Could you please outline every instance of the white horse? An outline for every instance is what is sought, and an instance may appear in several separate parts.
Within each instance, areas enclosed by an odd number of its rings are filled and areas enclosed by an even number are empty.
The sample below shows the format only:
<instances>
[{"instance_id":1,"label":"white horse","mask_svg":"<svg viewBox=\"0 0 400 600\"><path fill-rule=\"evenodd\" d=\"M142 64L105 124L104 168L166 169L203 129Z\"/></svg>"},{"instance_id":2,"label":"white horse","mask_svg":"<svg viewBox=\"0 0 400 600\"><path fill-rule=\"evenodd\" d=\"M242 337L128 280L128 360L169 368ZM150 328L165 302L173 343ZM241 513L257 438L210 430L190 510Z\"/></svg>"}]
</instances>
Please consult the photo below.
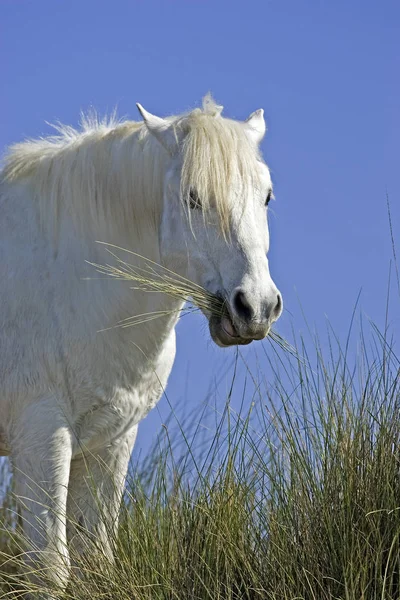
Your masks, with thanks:
<instances>
[{"instance_id":1,"label":"white horse","mask_svg":"<svg viewBox=\"0 0 400 600\"><path fill-rule=\"evenodd\" d=\"M167 294L145 293L115 279L97 277L87 261L103 264L106 252L95 240L102 240L131 250L193 282L224 303L224 311L215 314L210 306L202 305L213 341L223 347L263 339L282 310L281 296L271 278L267 258L269 242L266 208L272 192L269 170L260 155L259 144L266 130L262 110L255 111L244 123L222 118L220 108L208 95L201 108L181 116L162 119L137 106L145 122L101 122L85 119L82 131L60 126L58 136L16 144L9 150L0 179L0 454L10 455L29 548L27 560L40 561L61 588L67 584L70 547L80 544L76 524L83 525L99 539L105 554L112 554L108 534L115 527L128 464L139 422L158 401L167 382L175 356L175 325L184 301ZM153 313L162 315L129 328L112 327L130 315Z\"/></svg>"}]
</instances>

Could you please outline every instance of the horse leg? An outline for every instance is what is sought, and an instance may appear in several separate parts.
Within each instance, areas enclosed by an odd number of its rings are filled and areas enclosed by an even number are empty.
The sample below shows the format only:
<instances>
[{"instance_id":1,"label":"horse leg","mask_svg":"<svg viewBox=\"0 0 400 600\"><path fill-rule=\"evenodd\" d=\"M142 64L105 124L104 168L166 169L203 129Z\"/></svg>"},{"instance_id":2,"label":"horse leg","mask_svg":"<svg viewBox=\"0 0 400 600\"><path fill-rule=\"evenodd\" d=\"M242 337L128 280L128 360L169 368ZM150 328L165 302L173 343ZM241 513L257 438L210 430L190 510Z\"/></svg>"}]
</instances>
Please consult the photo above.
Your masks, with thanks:
<instances>
[{"instance_id":1,"label":"horse leg","mask_svg":"<svg viewBox=\"0 0 400 600\"><path fill-rule=\"evenodd\" d=\"M136 437L137 431L137 424L129 432L96 453L90 453L86 451L79 457L72 460L67 505L67 534L72 562L80 556L92 555L94 548L113 561L112 542L116 537L118 525L118 517L129 461Z\"/></svg>"},{"instance_id":2,"label":"horse leg","mask_svg":"<svg viewBox=\"0 0 400 600\"><path fill-rule=\"evenodd\" d=\"M23 528L23 543L26 548L24 559L29 588L65 589L69 572L69 560L66 542L66 505L72 447L70 431L60 409L53 398L31 404L23 413L15 425L11 441L13 472L15 480L15 492L19 502ZM50 597L46 595L40 597Z\"/></svg>"}]
</instances>

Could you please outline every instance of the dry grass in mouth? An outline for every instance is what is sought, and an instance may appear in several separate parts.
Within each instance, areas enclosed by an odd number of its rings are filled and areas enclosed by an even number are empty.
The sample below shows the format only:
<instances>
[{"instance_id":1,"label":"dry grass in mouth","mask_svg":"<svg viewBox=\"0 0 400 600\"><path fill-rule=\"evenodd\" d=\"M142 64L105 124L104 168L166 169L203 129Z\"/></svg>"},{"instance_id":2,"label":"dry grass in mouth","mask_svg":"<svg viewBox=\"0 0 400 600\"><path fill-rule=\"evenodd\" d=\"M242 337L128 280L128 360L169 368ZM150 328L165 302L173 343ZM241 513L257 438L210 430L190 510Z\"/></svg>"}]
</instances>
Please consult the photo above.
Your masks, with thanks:
<instances>
[{"instance_id":1,"label":"dry grass in mouth","mask_svg":"<svg viewBox=\"0 0 400 600\"><path fill-rule=\"evenodd\" d=\"M100 273L109 277L134 283L131 289L140 291L162 293L185 302L191 299L191 305L185 305L181 310L161 310L128 317L115 325L124 328L148 322L158 318L170 315L177 312L181 315L195 312L200 309L220 317L229 315L225 300L221 297L211 293L201 286L169 269L135 252L127 250L115 245L102 242L98 242L106 247L106 251L114 258L115 264L99 264L87 261ZM297 350L272 328L268 334L268 340L278 345L281 349L298 358ZM142 266L132 264L122 259L117 253L118 251L127 253L142 262Z\"/></svg>"},{"instance_id":2,"label":"dry grass in mouth","mask_svg":"<svg viewBox=\"0 0 400 600\"><path fill-rule=\"evenodd\" d=\"M106 250L113 258L116 264L109 264L101 265L87 261L100 273L113 278L134 283L131 289L140 291L162 293L185 302L190 298L194 306L185 310L190 312L197 309L205 310L220 316L224 313L224 301L201 286L165 267L135 252L124 249L115 245L98 242L106 246ZM116 252L117 250L128 253L141 261L144 266L133 265L122 259ZM145 314L149 318L156 318L175 311L159 311ZM137 322L127 323L121 326L128 326ZM131 318L136 319L145 315L139 315Z\"/></svg>"}]
</instances>

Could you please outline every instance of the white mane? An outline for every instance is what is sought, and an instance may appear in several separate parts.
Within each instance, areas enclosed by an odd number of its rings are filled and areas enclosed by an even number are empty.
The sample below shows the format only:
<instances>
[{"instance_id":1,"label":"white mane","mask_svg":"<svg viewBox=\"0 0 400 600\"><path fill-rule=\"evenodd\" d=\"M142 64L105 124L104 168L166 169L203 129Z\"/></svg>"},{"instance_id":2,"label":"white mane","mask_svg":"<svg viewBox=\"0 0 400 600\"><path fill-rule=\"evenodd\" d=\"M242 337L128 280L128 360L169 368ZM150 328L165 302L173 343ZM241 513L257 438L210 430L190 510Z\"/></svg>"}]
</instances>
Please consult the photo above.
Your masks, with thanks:
<instances>
[{"instance_id":1,"label":"white mane","mask_svg":"<svg viewBox=\"0 0 400 600\"><path fill-rule=\"evenodd\" d=\"M67 211L78 226L88 227L99 222L105 224L112 218L115 224L141 227L144 217L157 226L161 206L163 178L168 155L141 122L126 121L121 123L115 118L100 120L94 115L82 116L80 130L64 125L55 125L58 135L15 144L9 148L0 177L8 183L23 181L33 189L39 208L42 223L52 223L57 230L62 212ZM203 109L196 109L187 114L169 118L178 138L183 140L180 150L183 157L181 183L182 199L187 196L190 188L195 188L201 200L204 214L213 206L217 209L222 229L226 231L229 220L228 197L233 178L239 176L242 186L238 193L246 199L249 186L257 185L255 163L259 158L258 152L247 136L241 123L220 117L222 109L208 94L203 100Z\"/></svg>"}]
</instances>

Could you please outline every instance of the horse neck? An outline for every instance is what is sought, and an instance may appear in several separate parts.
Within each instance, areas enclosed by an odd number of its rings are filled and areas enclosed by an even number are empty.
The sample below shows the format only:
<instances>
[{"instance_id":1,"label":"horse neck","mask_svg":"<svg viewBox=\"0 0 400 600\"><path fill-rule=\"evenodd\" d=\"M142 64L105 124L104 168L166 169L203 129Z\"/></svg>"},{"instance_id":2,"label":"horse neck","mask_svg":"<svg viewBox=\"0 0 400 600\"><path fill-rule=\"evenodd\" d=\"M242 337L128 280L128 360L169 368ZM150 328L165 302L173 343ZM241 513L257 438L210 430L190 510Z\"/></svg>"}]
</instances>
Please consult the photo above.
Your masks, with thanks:
<instances>
[{"instance_id":1,"label":"horse neck","mask_svg":"<svg viewBox=\"0 0 400 600\"><path fill-rule=\"evenodd\" d=\"M138 130L129 136L114 143L111 152L111 166L109 174L114 195L113 200L121 203L120 210L104 211L104 217L94 221L93 229L85 244L87 250L91 256L95 255L95 262L100 265L109 264L120 266L107 252L107 248L130 266L159 269L152 263L163 264L160 249L160 231L163 201L163 185L167 159L166 152L156 139L145 132ZM139 336L142 328L146 333L146 349L151 353L173 329L184 301L161 293L139 292L140 284L135 283L118 286L118 282L112 280L105 284L106 294L110 294L121 313L116 319L139 315L149 315L149 321L145 317L142 325L134 325ZM166 310L166 314L152 320L150 313L155 313ZM118 303L114 294L119 296ZM104 241L104 245L95 242ZM151 263L143 259L150 259Z\"/></svg>"},{"instance_id":2,"label":"horse neck","mask_svg":"<svg viewBox=\"0 0 400 600\"><path fill-rule=\"evenodd\" d=\"M111 149L105 149L110 159L107 176L103 178L102 169L107 168L100 159L97 169L103 188L97 194L102 199L99 218L93 220L96 239L123 247L157 262L161 261L159 242L163 200L163 185L167 159L166 151L152 135L142 128L134 130L130 135L112 141ZM108 143L107 138L104 143Z\"/></svg>"}]
</instances>

